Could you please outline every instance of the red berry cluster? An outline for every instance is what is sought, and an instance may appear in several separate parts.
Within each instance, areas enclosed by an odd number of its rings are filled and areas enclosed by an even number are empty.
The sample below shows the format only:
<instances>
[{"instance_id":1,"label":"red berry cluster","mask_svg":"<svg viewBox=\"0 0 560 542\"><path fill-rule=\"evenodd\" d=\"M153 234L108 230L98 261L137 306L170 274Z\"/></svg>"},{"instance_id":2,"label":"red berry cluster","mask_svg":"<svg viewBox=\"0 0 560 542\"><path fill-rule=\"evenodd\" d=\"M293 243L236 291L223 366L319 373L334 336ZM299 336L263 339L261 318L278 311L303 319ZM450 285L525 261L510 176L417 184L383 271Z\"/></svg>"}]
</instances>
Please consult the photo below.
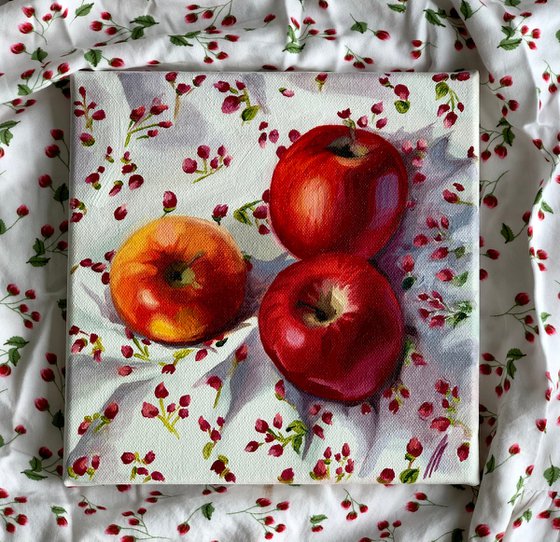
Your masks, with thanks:
<instances>
[{"instance_id":1,"label":"red berry cluster","mask_svg":"<svg viewBox=\"0 0 560 542\"><path fill-rule=\"evenodd\" d=\"M288 37L288 42L282 51L296 54L301 52L306 45L308 40L314 37L319 37L329 41L336 40L337 33L335 28L328 28L322 31L316 27L316 21L312 18L308 16L303 19L301 25L299 20L294 17L290 17L291 24L288 27L287 35Z\"/></svg>"},{"instance_id":2,"label":"red berry cluster","mask_svg":"<svg viewBox=\"0 0 560 542\"><path fill-rule=\"evenodd\" d=\"M78 503L78 507L82 509L85 515L91 515L96 514L98 510L104 511L108 509L102 505L97 505L88 500L83 494L81 499Z\"/></svg>"},{"instance_id":3,"label":"red berry cluster","mask_svg":"<svg viewBox=\"0 0 560 542\"><path fill-rule=\"evenodd\" d=\"M79 435L85 434L93 423L93 432L98 432L105 426L110 424L116 417L118 415L119 409L118 403L113 401L106 406L102 413L100 412L96 412L92 415L86 415L80 424L77 431Z\"/></svg>"},{"instance_id":4,"label":"red berry cluster","mask_svg":"<svg viewBox=\"0 0 560 542\"><path fill-rule=\"evenodd\" d=\"M68 242L61 238L67 231L68 221L63 221L59 226L59 234L53 239L51 239L55 232L55 228L50 224L45 224L41 227L40 232L41 238L37 237L32 247L35 253L27 262L35 267L41 267L47 264L51 260L46 254L59 254L67 256Z\"/></svg>"},{"instance_id":5,"label":"red berry cluster","mask_svg":"<svg viewBox=\"0 0 560 542\"><path fill-rule=\"evenodd\" d=\"M403 114L407 112L410 107L410 100L409 102L410 90L406 85L402 84L393 85L390 81L389 75L385 73L385 76L379 78L379 82L383 87L392 89L394 93L398 99L394 103L396 109L399 113Z\"/></svg>"},{"instance_id":6,"label":"red berry cluster","mask_svg":"<svg viewBox=\"0 0 560 542\"><path fill-rule=\"evenodd\" d=\"M335 479L337 483L343 480L348 481L354 471L354 461L350 456L351 452L348 444L344 443L340 452L333 455L331 447L327 447L323 453L323 457L317 461L313 469L308 475L314 480L326 480L331 478L331 466L335 460L337 464L335 471Z\"/></svg>"},{"instance_id":7,"label":"red berry cluster","mask_svg":"<svg viewBox=\"0 0 560 542\"><path fill-rule=\"evenodd\" d=\"M209 146L205 145L200 145L197 150L197 158L202 161L200 166L197 159L188 157L183 160L182 167L183 171L188 174L193 174L197 176L192 182L193 184L199 182L208 177L216 173L222 169L230 166L232 158L228 153L226 147L222 145L218 147L215 155L211 157L211 150Z\"/></svg>"},{"instance_id":8,"label":"red berry cluster","mask_svg":"<svg viewBox=\"0 0 560 542\"><path fill-rule=\"evenodd\" d=\"M178 422L188 417L189 413L188 407L190 404L191 399L190 395L182 395L178 400L178 404L174 402L165 405L164 400L170 395L163 381L154 388L154 395L158 402L158 406L148 402L144 401L141 410L142 416L146 418L156 418L160 420L168 431L179 439L179 433L175 427Z\"/></svg>"},{"instance_id":9,"label":"red berry cluster","mask_svg":"<svg viewBox=\"0 0 560 542\"><path fill-rule=\"evenodd\" d=\"M24 112L27 108L31 107L36 103L36 99L28 99L24 101L22 98L16 98L11 101L4 104L15 112L15 114L20 114Z\"/></svg>"},{"instance_id":10,"label":"red berry cluster","mask_svg":"<svg viewBox=\"0 0 560 542\"><path fill-rule=\"evenodd\" d=\"M275 533L283 533L286 529L286 525L282 523L277 523L277 521L273 514L276 512L283 512L289 509L290 505L289 501L278 502L274 508L268 508L272 505L272 501L268 498L262 497L255 500L256 504L246 509L229 513L229 515L240 514L240 513L249 515L254 520L265 530L264 538L267 540L271 540L274 536Z\"/></svg>"},{"instance_id":11,"label":"red berry cluster","mask_svg":"<svg viewBox=\"0 0 560 542\"><path fill-rule=\"evenodd\" d=\"M46 156L49 158L58 158L64 165L68 169L69 167L68 162L69 158L67 156L66 161L62 156L62 152L60 147L58 143L54 143L45 147L44 151ZM69 156L69 152L68 147L64 140L64 132L59 129L53 129L50 133L54 141L62 141L62 143L66 152L66 155Z\"/></svg>"},{"instance_id":12,"label":"red berry cluster","mask_svg":"<svg viewBox=\"0 0 560 542\"><path fill-rule=\"evenodd\" d=\"M370 57L365 56L361 56L357 53L348 47L346 47L346 51L344 57L344 62L352 62L354 68L361 70L365 69L366 65L370 65L374 63L374 60Z\"/></svg>"},{"instance_id":13,"label":"red berry cluster","mask_svg":"<svg viewBox=\"0 0 560 542\"><path fill-rule=\"evenodd\" d=\"M219 455L217 459L211 464L210 470L212 471L227 482L232 483L236 483L236 477L229 467L229 459L223 455Z\"/></svg>"},{"instance_id":14,"label":"red berry cluster","mask_svg":"<svg viewBox=\"0 0 560 542\"><path fill-rule=\"evenodd\" d=\"M144 507L140 507L136 511L130 510L121 513L126 522L126 525L111 524L106 527L105 534L116 536L120 534L124 531L130 530L134 533L130 535L124 535L120 537L120 542L134 542L139 539L139 535L143 535L142 539L154 538L149 532L145 523L144 516L148 510Z\"/></svg>"},{"instance_id":15,"label":"red berry cluster","mask_svg":"<svg viewBox=\"0 0 560 542\"><path fill-rule=\"evenodd\" d=\"M130 119L125 139L125 147L129 145L133 137L137 140L148 139L158 136L159 132L158 128L168 129L174 124L170 120L162 121L152 121L152 118L160 115L169 109L168 105L164 104L160 98L154 97L150 106L141 105L131 110L129 117Z\"/></svg>"},{"instance_id":16,"label":"red berry cluster","mask_svg":"<svg viewBox=\"0 0 560 542\"><path fill-rule=\"evenodd\" d=\"M108 37L102 41L95 44L95 47L103 47L115 40L118 43L126 42L130 39L135 40L143 38L146 29L158 24L151 15L142 15L135 18L129 22L134 26L128 27L117 23L110 12L104 11L100 15L100 20L95 20L90 23L89 27L92 31L97 32L103 31ZM120 67L124 66L124 61L119 58L107 59L110 66L115 67ZM93 63L96 67L99 59L93 57ZM88 61L88 53L85 56ZM102 55L100 50L98 54ZM92 52L97 53L97 50Z\"/></svg>"},{"instance_id":17,"label":"red berry cluster","mask_svg":"<svg viewBox=\"0 0 560 542\"><path fill-rule=\"evenodd\" d=\"M80 335L84 335L74 341L71 347L71 353L74 354L80 353L88 344L92 346L92 350L91 353L94 361L101 362L101 353L105 350L102 343L101 337L94 333L88 333L74 325L69 328L69 336Z\"/></svg>"},{"instance_id":18,"label":"red berry cluster","mask_svg":"<svg viewBox=\"0 0 560 542\"><path fill-rule=\"evenodd\" d=\"M556 73L550 66L547 62L546 64L547 68L542 74L543 79L548 85L548 93L552 94L556 93L558 89L558 84L560 84L560 73Z\"/></svg>"},{"instance_id":19,"label":"red berry cluster","mask_svg":"<svg viewBox=\"0 0 560 542\"><path fill-rule=\"evenodd\" d=\"M424 51L424 50L433 45L432 43L423 41L418 39L411 40L411 44L413 49L410 53L411 59L415 60L419 59Z\"/></svg>"},{"instance_id":20,"label":"red berry cluster","mask_svg":"<svg viewBox=\"0 0 560 542\"><path fill-rule=\"evenodd\" d=\"M261 199L252 201L245 204L240 207L233 212L233 218L239 222L246 225L254 225L260 235L266 235L270 233L270 224L268 204L269 202L269 191L267 188L261 196Z\"/></svg>"},{"instance_id":21,"label":"red berry cluster","mask_svg":"<svg viewBox=\"0 0 560 542\"><path fill-rule=\"evenodd\" d=\"M525 339L531 343L535 341L535 335L539 335L539 328L534 316L535 312L535 307L525 308L525 306L530 304L530 296L525 292L520 292L515 296L514 303L508 310L500 314L492 315L495 317L505 317L509 316L514 318L521 326L525 334ZM552 333L556 332L553 328Z\"/></svg>"},{"instance_id":22,"label":"red berry cluster","mask_svg":"<svg viewBox=\"0 0 560 542\"><path fill-rule=\"evenodd\" d=\"M351 118L352 111L348 108L337 112L337 116L343 120L343 124L347 126L351 129L356 129L356 126L363 128L367 128L370 122L367 115L363 115L355 121ZM385 127L388 121L387 117L381 117L376 119L376 117L382 114L384 109L383 102L378 102L373 104L370 110L372 114L371 117L371 125L375 123L375 127L380 130Z\"/></svg>"},{"instance_id":23,"label":"red berry cluster","mask_svg":"<svg viewBox=\"0 0 560 542\"><path fill-rule=\"evenodd\" d=\"M108 269L108 265L111 261L115 253L114 249L105 253L104 258L106 262L95 262L90 258L85 258L80 261L79 264L71 268L71 273L74 273L79 267L89 269L94 272L100 274L101 282L106 285L109 284L110 279L110 275Z\"/></svg>"},{"instance_id":24,"label":"red berry cluster","mask_svg":"<svg viewBox=\"0 0 560 542\"><path fill-rule=\"evenodd\" d=\"M346 516L347 521L352 521L357 519L358 515L362 513L366 513L368 510L368 506L355 500L350 494L347 490L345 490L346 496L341 502L341 507L345 510L349 510Z\"/></svg>"},{"instance_id":25,"label":"red berry cluster","mask_svg":"<svg viewBox=\"0 0 560 542\"><path fill-rule=\"evenodd\" d=\"M185 22L189 25L199 22L204 22L205 25L203 30L197 30L183 34L174 35L170 36L171 43L180 46L191 46L195 44L200 46L204 52L204 56L203 61L207 64L211 64L216 60L223 60L227 59L229 55L219 47L219 40L234 42L238 41L239 36L235 34L222 34L225 30L218 28L218 25L226 29L236 24L238 19L231 13L232 5L232 0L220 5L203 7L196 4L187 5L188 12L185 16Z\"/></svg>"},{"instance_id":26,"label":"red berry cluster","mask_svg":"<svg viewBox=\"0 0 560 542\"><path fill-rule=\"evenodd\" d=\"M162 482L165 481L165 477L159 471L155 470L149 471L147 467L149 465L156 459L156 454L152 451L148 451L142 458L138 452L123 452L121 459L122 463L126 465L133 465L131 470L130 479L133 480L138 476L143 477L142 483L146 483L150 481Z\"/></svg>"},{"instance_id":27,"label":"red berry cluster","mask_svg":"<svg viewBox=\"0 0 560 542\"><path fill-rule=\"evenodd\" d=\"M557 491L549 491L547 496L551 499L547 509L540 512L536 517L540 519L550 520L552 529L556 530L560 530L560 516L553 517L560 512L560 498Z\"/></svg>"},{"instance_id":28,"label":"red berry cluster","mask_svg":"<svg viewBox=\"0 0 560 542\"><path fill-rule=\"evenodd\" d=\"M424 492L415 492L414 495L415 500L407 502L405 506L406 510L410 512L415 512L419 510L423 506L444 506L446 505L437 504L431 501Z\"/></svg>"},{"instance_id":29,"label":"red berry cluster","mask_svg":"<svg viewBox=\"0 0 560 542\"><path fill-rule=\"evenodd\" d=\"M104 120L106 118L106 114L104 110L98 108L98 104L94 101L88 102L86 90L84 86L80 86L78 92L82 99L74 101L73 104L75 108L73 111L74 116L79 118L83 117L85 121L85 128L86 132L82 133L79 138L83 146L92 146L96 142L91 133L95 122Z\"/></svg>"},{"instance_id":30,"label":"red berry cluster","mask_svg":"<svg viewBox=\"0 0 560 542\"><path fill-rule=\"evenodd\" d=\"M23 322L25 327L29 329L33 328L35 322L39 322L41 318L41 314L37 311L31 311L28 304L30 300L35 300L36 296L35 291L31 289L25 291L23 297L20 297L20 288L15 284L11 283L6 286L6 293L0 300L0 305L6 307L20 317ZM4 344L18 349L28 343L22 339L16 338L11 338ZM4 374L1 376L6 376L10 373L6 369L3 369ZM1 366L7 366L7 363Z\"/></svg>"},{"instance_id":31,"label":"red berry cluster","mask_svg":"<svg viewBox=\"0 0 560 542\"><path fill-rule=\"evenodd\" d=\"M260 132L258 140L259 146L264 149L268 141L275 145L278 141L279 137L279 133L277 129L273 129L267 132L269 125L267 121L262 121L258 128Z\"/></svg>"},{"instance_id":32,"label":"red berry cluster","mask_svg":"<svg viewBox=\"0 0 560 542\"><path fill-rule=\"evenodd\" d=\"M251 441L245 446L245 451L251 453L256 451L262 446L266 444L271 444L268 450L268 455L275 457L279 457L283 455L284 449L288 446L292 447L295 452L299 453L303 444L304 439L308 432L308 429L302 421L297 419L286 425L286 435L282 431L284 420L279 412L273 418L271 427L265 420L258 418L255 423L255 431L264 435L264 442Z\"/></svg>"},{"instance_id":33,"label":"red berry cluster","mask_svg":"<svg viewBox=\"0 0 560 542\"><path fill-rule=\"evenodd\" d=\"M242 109L240 116L243 122L248 122L254 119L260 110L260 105L251 103L249 91L245 83L240 80L235 80L235 86L225 81L219 81L213 85L220 93L227 94L222 103L221 110L224 114L232 114Z\"/></svg>"},{"instance_id":34,"label":"red berry cluster","mask_svg":"<svg viewBox=\"0 0 560 542\"><path fill-rule=\"evenodd\" d=\"M441 404L447 415L434 418L430 425L431 428L444 433L450 425L455 425L454 413L456 412L456 406L460 399L457 385L452 388L451 387L448 381L442 379L438 379L435 384L435 391L442 395Z\"/></svg>"},{"instance_id":35,"label":"red berry cluster","mask_svg":"<svg viewBox=\"0 0 560 542\"><path fill-rule=\"evenodd\" d=\"M213 492L218 494L222 494L226 492L227 492L227 487L222 485L218 486L214 485L209 485L207 484L202 491L202 495L206 496L212 494Z\"/></svg>"},{"instance_id":36,"label":"red berry cluster","mask_svg":"<svg viewBox=\"0 0 560 542\"><path fill-rule=\"evenodd\" d=\"M497 427L497 414L488 410L486 406L479 404L479 421L481 428L487 425L491 428L489 432L486 436L484 440L487 447L489 447L496 433Z\"/></svg>"},{"instance_id":37,"label":"red berry cluster","mask_svg":"<svg viewBox=\"0 0 560 542\"><path fill-rule=\"evenodd\" d=\"M18 25L19 33L26 34L34 33L45 39L45 34L55 20L62 18L63 19L67 17L68 13L68 8L64 9L58 2L51 3L47 12L42 15L39 15L34 7L30 6L24 6L21 9L26 18L35 20L35 23L25 22Z\"/></svg>"},{"instance_id":38,"label":"red berry cluster","mask_svg":"<svg viewBox=\"0 0 560 542\"><path fill-rule=\"evenodd\" d=\"M28 518L25 514L17 513L15 507L19 504L23 504L27 503L27 497L21 496L14 497L13 500L5 501L5 499L9 499L10 496L7 490L0 488L0 500L5 502L0 502L0 517L3 521L7 533L11 534L15 533L18 526L24 526L28 523Z\"/></svg>"},{"instance_id":39,"label":"red berry cluster","mask_svg":"<svg viewBox=\"0 0 560 542\"><path fill-rule=\"evenodd\" d=\"M498 46L507 50L516 49L522 42L526 43L529 49L534 50L538 49L536 41L541 37L541 32L539 28L535 28L531 29L524 21L532 16L531 12L525 11L517 15L506 11L503 15L503 21L507 24L502 27L502 32L505 36Z\"/></svg>"},{"instance_id":40,"label":"red berry cluster","mask_svg":"<svg viewBox=\"0 0 560 542\"><path fill-rule=\"evenodd\" d=\"M204 459L208 459L212 453L213 450L216 444L221 438L221 434L225 421L223 417L219 416L216 421L216 426L213 427L203 416L200 416L198 422L200 430L208 434L210 440L203 448L203 455Z\"/></svg>"},{"instance_id":41,"label":"red berry cluster","mask_svg":"<svg viewBox=\"0 0 560 542\"><path fill-rule=\"evenodd\" d=\"M432 76L432 80L436 83L435 88L436 100L438 101L446 98L446 101L438 106L437 115L439 117L445 115L443 121L444 127L449 128L454 125L458 118L457 110L461 114L464 110L464 105L460 100L458 95L451 87L448 81L466 81L470 79L470 73L465 71L461 71L454 73L439 73Z\"/></svg>"},{"instance_id":42,"label":"red berry cluster","mask_svg":"<svg viewBox=\"0 0 560 542\"><path fill-rule=\"evenodd\" d=\"M395 383L387 389L383 391L383 397L390 400L388 404L388 408L391 413L396 414L404 403L406 399L410 398L410 392L409 388L399 381Z\"/></svg>"},{"instance_id":43,"label":"red berry cluster","mask_svg":"<svg viewBox=\"0 0 560 542\"><path fill-rule=\"evenodd\" d=\"M394 520L391 524L386 520L382 520L377 523L377 529L379 532L379 536L381 540L395 540L395 532L403 523L399 520ZM359 540L359 542L374 542L374 539L368 537L364 537Z\"/></svg>"},{"instance_id":44,"label":"red berry cluster","mask_svg":"<svg viewBox=\"0 0 560 542\"><path fill-rule=\"evenodd\" d=\"M73 462L72 466L68 466L68 475L72 478L77 479L86 475L87 475L90 481L94 477L95 473L99 467L100 463L100 455L93 455L91 459L87 456L80 457Z\"/></svg>"},{"instance_id":45,"label":"red berry cluster","mask_svg":"<svg viewBox=\"0 0 560 542\"><path fill-rule=\"evenodd\" d=\"M179 114L181 98L191 93L195 88L200 87L206 78L206 75L200 74L195 76L192 80L192 84L188 84L183 82L177 82L178 72L169 72L165 74L165 80L169 83L175 94L174 115L174 120L176 120Z\"/></svg>"},{"instance_id":46,"label":"red berry cluster","mask_svg":"<svg viewBox=\"0 0 560 542\"><path fill-rule=\"evenodd\" d=\"M547 269L544 261L548 260L548 254L546 250L540 249L535 250L535 247L530 247L529 251L531 259L532 260L537 262L537 266L540 271L546 271ZM547 334L552 334L551 332Z\"/></svg>"},{"instance_id":47,"label":"red berry cluster","mask_svg":"<svg viewBox=\"0 0 560 542\"><path fill-rule=\"evenodd\" d=\"M190 24L197 22L198 20L211 21L206 29L214 29L217 19L221 17L221 25L226 27L235 25L237 21L235 16L231 14L232 0L230 0L223 5L207 7L203 7L196 4L192 4L187 6L188 13L185 16L185 23Z\"/></svg>"}]
</instances>

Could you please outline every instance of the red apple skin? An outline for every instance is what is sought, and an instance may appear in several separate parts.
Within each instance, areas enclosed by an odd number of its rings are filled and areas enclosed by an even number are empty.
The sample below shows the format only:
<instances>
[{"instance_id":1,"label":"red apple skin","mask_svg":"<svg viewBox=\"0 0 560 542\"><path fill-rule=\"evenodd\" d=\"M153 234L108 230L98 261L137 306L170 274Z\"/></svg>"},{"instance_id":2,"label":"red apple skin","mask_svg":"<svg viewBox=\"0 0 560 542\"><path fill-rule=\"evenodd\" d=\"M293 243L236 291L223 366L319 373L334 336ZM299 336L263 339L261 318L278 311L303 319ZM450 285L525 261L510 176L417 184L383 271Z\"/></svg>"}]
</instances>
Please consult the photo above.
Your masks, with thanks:
<instances>
[{"instance_id":1,"label":"red apple skin","mask_svg":"<svg viewBox=\"0 0 560 542\"><path fill-rule=\"evenodd\" d=\"M353 404L369 398L384 385L402 360L404 328L401 308L393 291L386 278L361 257L340 253L329 253L294 263L278 274L263 298L258 318L261 341L266 352L283 375L299 389L321 398ZM322 307L323 314L319 314L310 307ZM329 321L319 321L318 317L324 318L329 311ZM327 296L334 291L329 304Z\"/></svg>"},{"instance_id":2,"label":"red apple skin","mask_svg":"<svg viewBox=\"0 0 560 542\"><path fill-rule=\"evenodd\" d=\"M340 148L352 143L352 129L342 125L324 125L313 128L303 135L286 151L277 164L271 181L269 206L272 227L279 241L296 257L303 258L326 252L349 252L370 258L384 246L398 227L405 209L408 193L408 179L404 164L399 153L393 145L375 133L360 129L354 130L353 149L357 149L363 154L357 157L341 156ZM332 150L339 147L338 155ZM350 152L346 146L346 155Z\"/></svg>"}]
</instances>

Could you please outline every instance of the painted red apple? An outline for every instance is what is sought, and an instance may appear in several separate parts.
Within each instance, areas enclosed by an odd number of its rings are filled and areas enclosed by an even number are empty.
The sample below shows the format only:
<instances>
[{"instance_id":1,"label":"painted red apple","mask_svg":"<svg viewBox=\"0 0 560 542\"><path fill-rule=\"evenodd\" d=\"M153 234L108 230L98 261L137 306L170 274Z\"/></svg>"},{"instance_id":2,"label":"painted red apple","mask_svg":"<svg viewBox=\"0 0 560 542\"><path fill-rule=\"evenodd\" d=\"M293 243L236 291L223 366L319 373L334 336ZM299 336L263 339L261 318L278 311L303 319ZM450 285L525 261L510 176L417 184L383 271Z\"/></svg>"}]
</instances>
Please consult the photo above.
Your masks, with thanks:
<instances>
[{"instance_id":1,"label":"painted red apple","mask_svg":"<svg viewBox=\"0 0 560 542\"><path fill-rule=\"evenodd\" d=\"M391 143L373 132L340 125L323 125L312 129L300 137L281 157L274 171L270 189L270 216L273 229L280 242L295 256L303 258L326 252L350 252L370 258L385 245L400 223L407 202L408 184L406 169L398 151Z\"/></svg>"},{"instance_id":2,"label":"painted red apple","mask_svg":"<svg viewBox=\"0 0 560 542\"><path fill-rule=\"evenodd\" d=\"M148 223L133 233L118 250L111 264L110 279L110 289L114 306L125 325L133 331L153 340L169 343L191 343L211 338L226 327L236 316L244 299L247 269L243 256L232 236L223 228L209 221L189 216L167 216Z\"/></svg>"},{"instance_id":3,"label":"painted red apple","mask_svg":"<svg viewBox=\"0 0 560 542\"><path fill-rule=\"evenodd\" d=\"M342 253L328 253L294 263L278 274L263 298L258 317L261 341L266 352L286 379L301 390L325 399L354 403L368 398L382 387L397 368L402 356L404 327L401 308L387 279L361 257Z\"/></svg>"}]
</instances>

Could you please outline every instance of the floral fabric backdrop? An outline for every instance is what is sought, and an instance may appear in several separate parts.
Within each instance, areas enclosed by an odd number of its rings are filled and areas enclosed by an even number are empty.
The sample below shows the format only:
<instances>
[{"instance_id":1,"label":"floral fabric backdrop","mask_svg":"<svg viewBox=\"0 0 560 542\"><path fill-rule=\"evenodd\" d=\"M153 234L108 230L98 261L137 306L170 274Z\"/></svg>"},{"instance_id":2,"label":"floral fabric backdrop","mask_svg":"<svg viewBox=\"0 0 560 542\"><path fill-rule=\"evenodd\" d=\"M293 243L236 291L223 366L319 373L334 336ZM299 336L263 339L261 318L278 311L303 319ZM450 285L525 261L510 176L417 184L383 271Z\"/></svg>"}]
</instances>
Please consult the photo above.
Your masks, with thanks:
<instances>
[{"instance_id":1,"label":"floral fabric backdrop","mask_svg":"<svg viewBox=\"0 0 560 542\"><path fill-rule=\"evenodd\" d=\"M3 539L32 540L259 540L264 539L346 541L387 540L556 540L560 526L560 453L558 449L560 382L558 352L558 220L560 168L559 102L560 14L555 2L543 0L380 1L373 3L327 0L227 1L199 6L138 0L124 3L96 2L9 2L0 7L0 189L1 302L0 375L0 526ZM480 447L480 486L407 486L369 487L350 484L330 487L246 486L174 486L65 488L62 483L62 452L66 292L67 236L69 214L85 211L68 199L69 74L81 69L143 69L149 67L164 71L306 70L319 72L413 70L440 73L479 69L481 88L480 135L481 268ZM441 98L441 122L451 122L458 113L449 93ZM86 271L103 278L105 261L96 261ZM93 122L103 122L102 107L89 108ZM76 468L96 470L97 458ZM450 200L461 200L458 190L450 190ZM140 457L149 471L151 455Z\"/></svg>"},{"instance_id":2,"label":"floral fabric backdrop","mask_svg":"<svg viewBox=\"0 0 560 542\"><path fill-rule=\"evenodd\" d=\"M424 74L207 73L176 72L79 74L71 81L74 118L71 140L70 220L67 387L65 482L73 485L155 480L168 483L317 483L321 482L478 483L478 182L478 75L464 72ZM271 232L268 204L272 172L290 145L315 126L339 125L343 134L362 134L370 123L399 150L409 178L408 203L399 229L374 259L375 266L387 276L400 304L406 327L399 374L368 400L351 405L307 395L275 369L259 338L261 299L278 273L296 261ZM164 225L179 214L211 220L232 235L249 265L248 286L240 318L222 334L188 348L158 344L128 331L110 299L120 291L113 279L115 252L136 229L157 218ZM345 356L356 356L356 345L349 344ZM95 455L99 466L83 471ZM177 93L179 86L190 84L191 92ZM450 109L441 120L436 114L446 105ZM140 459L149 452L149 468ZM91 380L104 382L92 389Z\"/></svg>"}]
</instances>

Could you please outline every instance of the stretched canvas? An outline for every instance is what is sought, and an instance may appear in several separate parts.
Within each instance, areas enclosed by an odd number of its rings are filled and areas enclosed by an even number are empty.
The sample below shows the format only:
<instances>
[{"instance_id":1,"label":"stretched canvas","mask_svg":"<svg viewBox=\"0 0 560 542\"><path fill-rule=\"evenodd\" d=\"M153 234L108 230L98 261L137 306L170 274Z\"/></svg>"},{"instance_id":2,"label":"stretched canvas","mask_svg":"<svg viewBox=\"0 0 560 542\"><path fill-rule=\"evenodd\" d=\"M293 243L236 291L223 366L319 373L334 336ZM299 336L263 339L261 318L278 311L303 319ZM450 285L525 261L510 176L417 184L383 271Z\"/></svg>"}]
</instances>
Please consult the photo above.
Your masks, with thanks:
<instances>
[{"instance_id":1,"label":"stretched canvas","mask_svg":"<svg viewBox=\"0 0 560 542\"><path fill-rule=\"evenodd\" d=\"M433 74L397 73L375 74L278 73L82 72L72 77L72 113L67 384L65 438L65 481L67 485L147 483L195 484L428 483L478 483L478 75L463 71Z\"/></svg>"}]
</instances>

